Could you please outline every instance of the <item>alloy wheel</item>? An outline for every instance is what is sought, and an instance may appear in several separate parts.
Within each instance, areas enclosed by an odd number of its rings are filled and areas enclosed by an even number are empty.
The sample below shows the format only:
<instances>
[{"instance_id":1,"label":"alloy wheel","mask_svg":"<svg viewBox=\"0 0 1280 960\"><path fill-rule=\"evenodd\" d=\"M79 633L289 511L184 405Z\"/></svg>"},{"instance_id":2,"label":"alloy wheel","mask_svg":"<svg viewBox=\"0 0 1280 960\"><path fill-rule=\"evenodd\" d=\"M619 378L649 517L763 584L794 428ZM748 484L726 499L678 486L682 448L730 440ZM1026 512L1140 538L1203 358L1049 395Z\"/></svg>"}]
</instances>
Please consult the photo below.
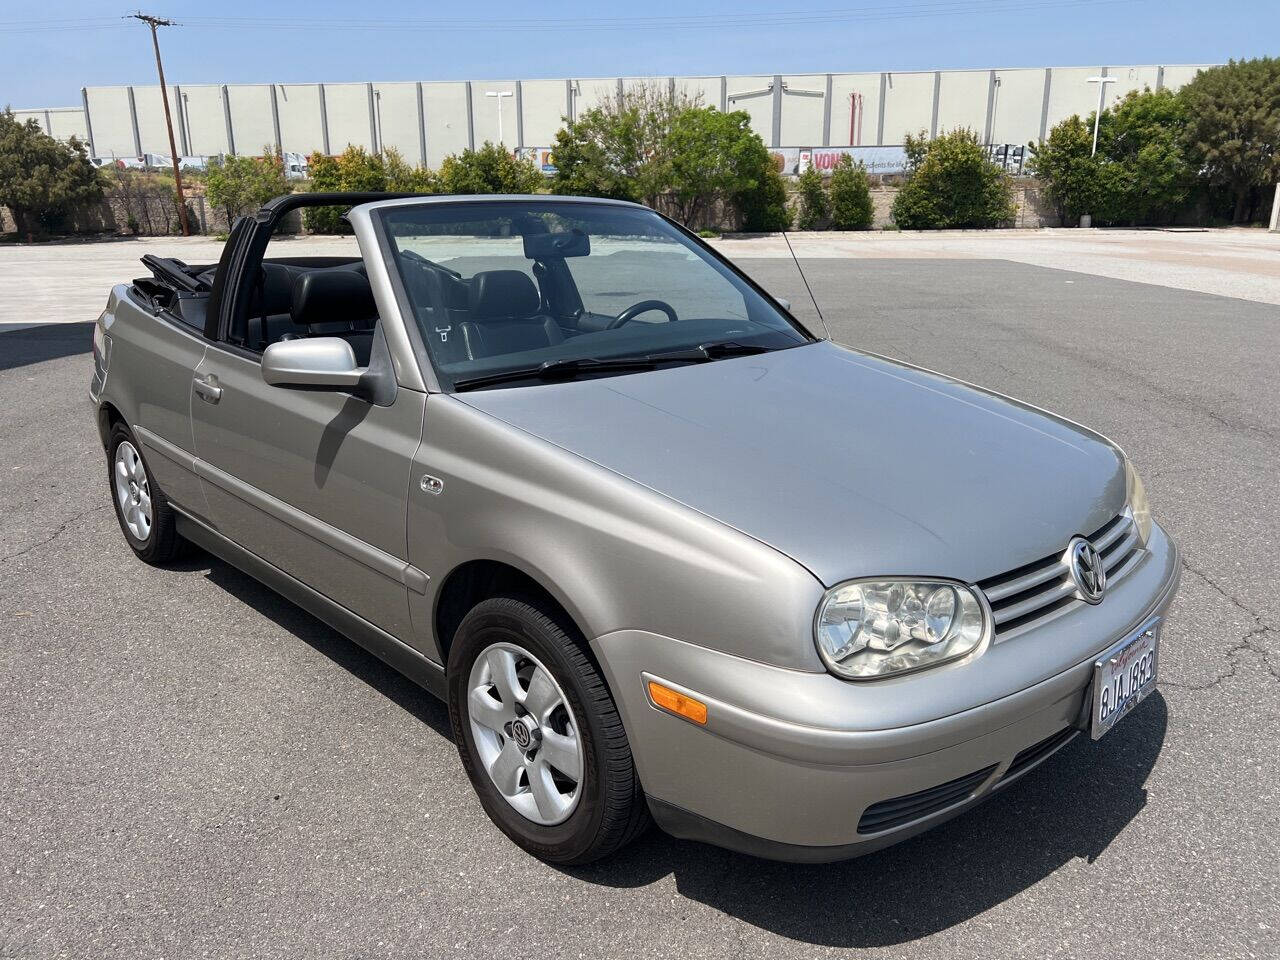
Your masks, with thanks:
<instances>
[{"instance_id":1,"label":"alloy wheel","mask_svg":"<svg viewBox=\"0 0 1280 960\"><path fill-rule=\"evenodd\" d=\"M121 441L116 448L113 469L113 477L116 499L126 526L135 539L144 544L150 536L153 521L152 504L146 470L136 449L129 441Z\"/></svg>"},{"instance_id":2,"label":"alloy wheel","mask_svg":"<svg viewBox=\"0 0 1280 960\"><path fill-rule=\"evenodd\" d=\"M577 806L582 789L583 753L578 725L562 688L545 666L521 646L506 642L490 645L474 660L467 689L467 714L480 762L496 789L513 808L532 822L549 827L567 820Z\"/></svg>"}]
</instances>

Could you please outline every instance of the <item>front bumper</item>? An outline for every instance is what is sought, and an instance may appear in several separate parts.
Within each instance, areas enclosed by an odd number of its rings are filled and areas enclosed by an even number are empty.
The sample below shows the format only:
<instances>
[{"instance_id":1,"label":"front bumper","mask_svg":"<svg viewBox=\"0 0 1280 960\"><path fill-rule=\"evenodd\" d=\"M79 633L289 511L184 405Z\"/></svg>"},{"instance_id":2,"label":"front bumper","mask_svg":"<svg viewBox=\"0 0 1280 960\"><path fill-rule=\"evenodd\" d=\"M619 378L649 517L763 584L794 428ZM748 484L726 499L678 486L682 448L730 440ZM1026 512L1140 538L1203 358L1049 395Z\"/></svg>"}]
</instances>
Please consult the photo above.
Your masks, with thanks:
<instances>
[{"instance_id":1,"label":"front bumper","mask_svg":"<svg viewBox=\"0 0 1280 960\"><path fill-rule=\"evenodd\" d=\"M1034 630L995 645L979 657L900 678L854 684L826 674L780 669L642 631L616 631L592 642L619 706L642 782L657 822L670 833L776 859L817 862L852 857L892 844L956 815L1021 776L1070 739L1070 731L1083 725L1094 660L1111 643L1166 610L1176 591L1179 564L1176 547L1156 525L1142 562L1097 606L1083 605ZM708 704L707 724L701 727L653 707L646 692L646 680L656 679ZM877 819L880 804L908 798L896 807L909 815ZM909 799L914 793L946 800L943 806Z\"/></svg>"}]
</instances>

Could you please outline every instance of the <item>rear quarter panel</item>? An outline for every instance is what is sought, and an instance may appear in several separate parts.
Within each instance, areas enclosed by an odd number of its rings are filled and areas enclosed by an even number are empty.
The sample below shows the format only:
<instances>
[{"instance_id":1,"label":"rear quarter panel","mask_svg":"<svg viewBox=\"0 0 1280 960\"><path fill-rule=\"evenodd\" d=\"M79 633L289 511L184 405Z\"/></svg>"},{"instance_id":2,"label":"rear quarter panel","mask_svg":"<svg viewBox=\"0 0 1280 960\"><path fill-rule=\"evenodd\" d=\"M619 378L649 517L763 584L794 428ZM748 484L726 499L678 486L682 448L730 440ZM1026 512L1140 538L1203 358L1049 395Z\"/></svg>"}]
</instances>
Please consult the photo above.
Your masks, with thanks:
<instances>
[{"instance_id":1,"label":"rear quarter panel","mask_svg":"<svg viewBox=\"0 0 1280 960\"><path fill-rule=\"evenodd\" d=\"M132 299L127 285L121 284L112 290L103 323L111 340L110 364L99 402L114 406L145 448L144 455L155 479L168 498L182 508L202 517L205 513L203 494L192 464L193 439L190 418L193 373L205 353L205 341L197 332L184 328L180 323L158 317Z\"/></svg>"}]
</instances>

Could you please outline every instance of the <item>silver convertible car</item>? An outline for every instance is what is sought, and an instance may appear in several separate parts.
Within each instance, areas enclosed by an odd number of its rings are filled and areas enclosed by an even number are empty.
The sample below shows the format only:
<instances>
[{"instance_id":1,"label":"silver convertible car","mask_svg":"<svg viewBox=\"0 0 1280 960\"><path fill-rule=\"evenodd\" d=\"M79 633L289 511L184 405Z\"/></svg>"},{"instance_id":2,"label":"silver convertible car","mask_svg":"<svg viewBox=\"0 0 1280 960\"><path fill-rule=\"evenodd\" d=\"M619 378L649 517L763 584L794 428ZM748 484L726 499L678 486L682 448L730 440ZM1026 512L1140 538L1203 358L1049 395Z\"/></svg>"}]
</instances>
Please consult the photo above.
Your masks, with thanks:
<instances>
[{"instance_id":1,"label":"silver convertible car","mask_svg":"<svg viewBox=\"0 0 1280 960\"><path fill-rule=\"evenodd\" d=\"M571 198L305 194L280 198L236 224L216 266L145 256L150 275L115 287L95 328L92 398L123 538L143 561L163 564L191 542L262 580L447 701L461 761L492 822L531 854L558 863L584 863L613 853L654 822L670 833L768 857L809 862L857 856L932 827L1009 786L1080 733L1099 739L1156 687L1162 619L1177 586L1177 549L1152 517L1140 477L1117 445L1078 424L950 377L814 337L777 301L696 237L640 205ZM298 257L269 244L280 223L304 205L345 206L359 257Z\"/></svg>"}]
</instances>

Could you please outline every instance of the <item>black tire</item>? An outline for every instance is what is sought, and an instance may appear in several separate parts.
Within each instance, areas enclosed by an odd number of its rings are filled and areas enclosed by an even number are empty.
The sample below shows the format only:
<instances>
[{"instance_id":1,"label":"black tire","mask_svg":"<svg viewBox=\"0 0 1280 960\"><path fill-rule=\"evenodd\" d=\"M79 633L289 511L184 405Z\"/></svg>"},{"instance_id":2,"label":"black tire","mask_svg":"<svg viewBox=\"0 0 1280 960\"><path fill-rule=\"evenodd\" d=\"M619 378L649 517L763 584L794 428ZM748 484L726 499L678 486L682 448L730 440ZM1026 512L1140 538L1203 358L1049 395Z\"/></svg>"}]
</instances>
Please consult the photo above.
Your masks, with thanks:
<instances>
[{"instance_id":1,"label":"black tire","mask_svg":"<svg viewBox=\"0 0 1280 960\"><path fill-rule=\"evenodd\" d=\"M454 735L464 767L488 816L515 843L541 860L564 865L580 865L607 857L643 833L651 821L618 710L605 683L574 628L521 599L506 597L483 600L466 615L457 631L448 656L449 707ZM577 805L565 821L547 827L526 818L503 797L478 758L468 711L468 687L471 670L478 656L495 643L509 643L524 648L546 667L562 689L572 711L581 742L583 773Z\"/></svg>"},{"instance_id":2,"label":"black tire","mask_svg":"<svg viewBox=\"0 0 1280 960\"><path fill-rule=\"evenodd\" d=\"M176 532L176 519L167 499L157 483L142 453L142 448L124 423L118 421L110 430L107 448L107 469L108 489L119 525L126 542L138 558L151 565L161 565L181 557L190 545ZM115 463L117 451L121 444L127 442L134 448L145 472L152 511L151 526L145 539L141 539L130 530L117 495L115 476Z\"/></svg>"}]
</instances>

